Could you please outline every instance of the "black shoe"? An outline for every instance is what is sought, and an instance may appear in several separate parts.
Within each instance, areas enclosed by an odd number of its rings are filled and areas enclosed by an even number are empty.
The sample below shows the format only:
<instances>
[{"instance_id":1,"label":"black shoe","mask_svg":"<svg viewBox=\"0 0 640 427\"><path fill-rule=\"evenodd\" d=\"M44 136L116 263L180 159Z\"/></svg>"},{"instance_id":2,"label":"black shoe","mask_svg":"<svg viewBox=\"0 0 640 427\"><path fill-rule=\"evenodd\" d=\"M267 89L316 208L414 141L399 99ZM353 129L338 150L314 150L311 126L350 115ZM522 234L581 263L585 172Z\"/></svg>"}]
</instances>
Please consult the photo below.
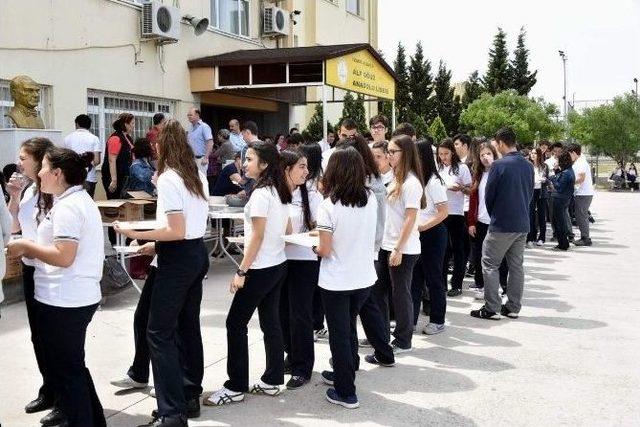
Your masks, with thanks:
<instances>
[{"instance_id":1,"label":"black shoe","mask_svg":"<svg viewBox=\"0 0 640 427\"><path fill-rule=\"evenodd\" d=\"M200 402L199 397L198 397L187 400L187 418L199 418L201 413ZM157 419L159 418L157 410L153 410L151 414L152 418Z\"/></svg>"},{"instance_id":2,"label":"black shoe","mask_svg":"<svg viewBox=\"0 0 640 427\"><path fill-rule=\"evenodd\" d=\"M568 247L564 248L566 247L562 247L559 245L557 245L553 247L552 250L557 251L566 251L569 249Z\"/></svg>"},{"instance_id":3,"label":"black shoe","mask_svg":"<svg viewBox=\"0 0 640 427\"><path fill-rule=\"evenodd\" d=\"M46 398L43 394L39 394L37 398L28 403L25 407L25 412L28 414L34 413L46 410L53 408L53 401Z\"/></svg>"},{"instance_id":4,"label":"black shoe","mask_svg":"<svg viewBox=\"0 0 640 427\"><path fill-rule=\"evenodd\" d=\"M169 417L154 418L152 422L148 424L140 425L137 427L149 427L147 426L155 427L188 427L188 422L186 417L182 416L173 416Z\"/></svg>"},{"instance_id":5,"label":"black shoe","mask_svg":"<svg viewBox=\"0 0 640 427\"><path fill-rule=\"evenodd\" d=\"M590 238L588 239L581 239L574 242L574 245L577 246L592 246L592 242Z\"/></svg>"},{"instance_id":6,"label":"black shoe","mask_svg":"<svg viewBox=\"0 0 640 427\"><path fill-rule=\"evenodd\" d=\"M512 319L516 319L519 317L518 314L510 311L508 309L505 305L502 305L500 314L503 316L504 316L508 317Z\"/></svg>"},{"instance_id":7,"label":"black shoe","mask_svg":"<svg viewBox=\"0 0 640 427\"><path fill-rule=\"evenodd\" d=\"M483 305L480 309L471 311L470 314L473 317L490 320L500 320L500 315L485 308Z\"/></svg>"},{"instance_id":8,"label":"black shoe","mask_svg":"<svg viewBox=\"0 0 640 427\"><path fill-rule=\"evenodd\" d=\"M334 373L335 372L326 370L321 373L321 378L324 383L328 385L333 386L334 380Z\"/></svg>"},{"instance_id":9,"label":"black shoe","mask_svg":"<svg viewBox=\"0 0 640 427\"><path fill-rule=\"evenodd\" d=\"M66 422L66 418L63 412L56 408L55 408L42 418L39 422L45 427L50 427L57 426Z\"/></svg>"},{"instance_id":10,"label":"black shoe","mask_svg":"<svg viewBox=\"0 0 640 427\"><path fill-rule=\"evenodd\" d=\"M299 388L305 385L305 384L310 380L306 378L301 376L292 376L288 382L286 384L286 388L290 390L294 390Z\"/></svg>"},{"instance_id":11,"label":"black shoe","mask_svg":"<svg viewBox=\"0 0 640 427\"><path fill-rule=\"evenodd\" d=\"M590 215L588 219L589 222L591 223L595 223L595 221L594 217Z\"/></svg>"},{"instance_id":12,"label":"black shoe","mask_svg":"<svg viewBox=\"0 0 640 427\"><path fill-rule=\"evenodd\" d=\"M450 297L454 297L462 295L462 289L458 288L451 288L447 293L448 296Z\"/></svg>"},{"instance_id":13,"label":"black shoe","mask_svg":"<svg viewBox=\"0 0 640 427\"><path fill-rule=\"evenodd\" d=\"M394 361L390 363L384 363L378 360L376 356L374 354L370 354L365 356L365 361L368 363L385 367L392 367L395 365L395 361Z\"/></svg>"}]
</instances>

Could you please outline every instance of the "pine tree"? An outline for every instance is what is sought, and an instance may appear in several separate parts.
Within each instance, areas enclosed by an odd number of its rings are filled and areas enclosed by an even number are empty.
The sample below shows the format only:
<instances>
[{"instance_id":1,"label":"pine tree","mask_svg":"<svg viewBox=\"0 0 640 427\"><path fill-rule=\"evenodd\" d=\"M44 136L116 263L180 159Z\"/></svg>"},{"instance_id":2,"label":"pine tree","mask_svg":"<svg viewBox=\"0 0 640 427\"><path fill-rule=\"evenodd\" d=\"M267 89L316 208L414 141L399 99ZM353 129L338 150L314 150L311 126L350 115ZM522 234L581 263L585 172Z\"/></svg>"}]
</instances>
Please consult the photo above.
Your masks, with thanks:
<instances>
[{"instance_id":1,"label":"pine tree","mask_svg":"<svg viewBox=\"0 0 640 427\"><path fill-rule=\"evenodd\" d=\"M511 83L511 88L515 89L520 95L528 95L531 89L536 83L537 70L531 73L529 71L528 57L529 52L525 45L526 32L523 26L520 31L518 38L516 49L514 51L514 58L509 65L509 71Z\"/></svg>"},{"instance_id":2,"label":"pine tree","mask_svg":"<svg viewBox=\"0 0 640 427\"><path fill-rule=\"evenodd\" d=\"M423 118L423 121L429 120L433 114L430 110L431 103L429 99L433 90L433 79L431 75L431 64L429 60L425 60L421 42L417 42L415 54L410 59L408 82L408 86L410 94L409 110L415 115Z\"/></svg>"},{"instance_id":3,"label":"pine tree","mask_svg":"<svg viewBox=\"0 0 640 427\"><path fill-rule=\"evenodd\" d=\"M315 141L317 142L323 140L323 128L322 124L323 114L323 106L321 102L316 105L314 113L309 122L306 128L302 131L302 135L306 141ZM327 120L327 128L329 132L333 131L333 125Z\"/></svg>"},{"instance_id":4,"label":"pine tree","mask_svg":"<svg viewBox=\"0 0 640 427\"><path fill-rule=\"evenodd\" d=\"M428 129L429 135L433 138L435 143L438 144L445 138L447 137L447 132L445 127L440 117L441 116L437 116L432 122Z\"/></svg>"},{"instance_id":5,"label":"pine tree","mask_svg":"<svg viewBox=\"0 0 640 427\"><path fill-rule=\"evenodd\" d=\"M478 71L476 70L471 73L468 79L465 84L465 90L461 100L462 108L465 109L474 101L480 97L483 91Z\"/></svg>"},{"instance_id":6,"label":"pine tree","mask_svg":"<svg viewBox=\"0 0 640 427\"><path fill-rule=\"evenodd\" d=\"M453 134L458 131L459 117L461 111L460 100L459 96L454 96L454 88L450 86L451 76L451 71L447 69L443 61L440 61L438 72L434 81L434 96L435 110L442 121L448 133Z\"/></svg>"},{"instance_id":7,"label":"pine tree","mask_svg":"<svg viewBox=\"0 0 640 427\"><path fill-rule=\"evenodd\" d=\"M358 94L355 98L351 92L347 92L344 97L343 102L343 108L341 121L346 117L353 119L356 123L358 132L362 134L368 131L366 119L366 113L364 105L364 96Z\"/></svg>"},{"instance_id":8,"label":"pine tree","mask_svg":"<svg viewBox=\"0 0 640 427\"><path fill-rule=\"evenodd\" d=\"M486 74L483 78L483 85L485 90L493 95L502 91L510 88L511 79L509 70L508 53L506 42L506 33L499 27L498 32L494 38L493 46L489 52L489 61Z\"/></svg>"},{"instance_id":9,"label":"pine tree","mask_svg":"<svg viewBox=\"0 0 640 427\"><path fill-rule=\"evenodd\" d=\"M402 44L398 42L398 49L396 59L394 62L394 71L397 78L395 99L396 103L397 121L400 123L408 120L409 105L411 100L410 95L410 91L408 85L408 75L405 50Z\"/></svg>"}]
</instances>

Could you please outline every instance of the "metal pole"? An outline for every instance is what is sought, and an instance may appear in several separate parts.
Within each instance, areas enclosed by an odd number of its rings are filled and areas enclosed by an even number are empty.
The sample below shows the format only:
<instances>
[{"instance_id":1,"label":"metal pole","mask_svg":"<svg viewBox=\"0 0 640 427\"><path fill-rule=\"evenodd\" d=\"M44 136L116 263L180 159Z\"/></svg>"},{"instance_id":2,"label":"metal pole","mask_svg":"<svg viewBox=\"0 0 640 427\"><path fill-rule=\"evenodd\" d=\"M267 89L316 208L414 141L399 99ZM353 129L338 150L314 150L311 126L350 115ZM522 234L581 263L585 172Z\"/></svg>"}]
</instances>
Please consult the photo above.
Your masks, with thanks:
<instances>
[{"instance_id":1,"label":"metal pole","mask_svg":"<svg viewBox=\"0 0 640 427\"><path fill-rule=\"evenodd\" d=\"M564 116L565 122L567 122L567 79L566 66L566 62L567 60L566 55L562 55L563 65L563 86Z\"/></svg>"},{"instance_id":2,"label":"metal pole","mask_svg":"<svg viewBox=\"0 0 640 427\"><path fill-rule=\"evenodd\" d=\"M322 102L323 112L322 116L323 124L323 141L327 141L328 128L327 127L327 118L326 120L327 112L327 100L325 88L325 84L321 86L322 96Z\"/></svg>"},{"instance_id":3,"label":"metal pole","mask_svg":"<svg viewBox=\"0 0 640 427\"><path fill-rule=\"evenodd\" d=\"M396 115L395 100L393 100L392 103L392 129L394 129L395 131L396 125Z\"/></svg>"},{"instance_id":4,"label":"metal pole","mask_svg":"<svg viewBox=\"0 0 640 427\"><path fill-rule=\"evenodd\" d=\"M639 98L638 91L638 78L634 78L633 80L635 84L635 90L636 100L640 99Z\"/></svg>"}]
</instances>

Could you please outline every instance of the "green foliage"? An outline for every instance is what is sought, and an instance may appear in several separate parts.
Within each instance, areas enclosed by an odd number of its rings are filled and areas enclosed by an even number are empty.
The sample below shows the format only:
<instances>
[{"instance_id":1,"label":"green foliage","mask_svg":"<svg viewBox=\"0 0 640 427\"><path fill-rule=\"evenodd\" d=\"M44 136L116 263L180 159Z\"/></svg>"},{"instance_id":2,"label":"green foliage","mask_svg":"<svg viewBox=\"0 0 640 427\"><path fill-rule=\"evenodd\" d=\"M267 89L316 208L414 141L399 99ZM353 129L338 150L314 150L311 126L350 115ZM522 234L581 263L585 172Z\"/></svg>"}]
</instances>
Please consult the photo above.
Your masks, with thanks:
<instances>
[{"instance_id":1,"label":"green foliage","mask_svg":"<svg viewBox=\"0 0 640 427\"><path fill-rule=\"evenodd\" d=\"M416 131L416 135L418 139L427 136L425 135L430 135L429 131L429 127L427 123L423 117L415 114L411 113L409 122L413 125Z\"/></svg>"},{"instance_id":2,"label":"green foliage","mask_svg":"<svg viewBox=\"0 0 640 427\"><path fill-rule=\"evenodd\" d=\"M486 92L479 99L470 104L468 108L462 112L460 119L462 124L468 128L473 135L490 137L494 135L497 130L505 126L511 127L516 133L518 142L529 145L540 139L556 139L562 135L563 128L561 124L554 120L553 116L557 115L557 107L540 99L536 100L520 95L514 90L507 90L492 96Z\"/></svg>"},{"instance_id":3,"label":"green foliage","mask_svg":"<svg viewBox=\"0 0 640 427\"><path fill-rule=\"evenodd\" d=\"M517 45L514 54L514 58L509 65L510 83L511 81L510 87L516 90L521 95L527 95L530 91L537 81L536 76L538 71L529 72L528 56L529 52L525 45L525 39L526 33L523 27L521 29L518 38Z\"/></svg>"},{"instance_id":4,"label":"green foliage","mask_svg":"<svg viewBox=\"0 0 640 427\"><path fill-rule=\"evenodd\" d=\"M441 116L437 116L432 122L428 129L429 135L433 138L435 143L439 143L447 137L447 132L445 127L440 117Z\"/></svg>"},{"instance_id":5,"label":"green foliage","mask_svg":"<svg viewBox=\"0 0 640 427\"><path fill-rule=\"evenodd\" d=\"M494 38L493 46L489 52L489 60L486 74L483 78L483 86L486 91L493 95L510 88L511 79L509 67L507 46L506 41L506 33L499 27L498 32Z\"/></svg>"},{"instance_id":6,"label":"green foliage","mask_svg":"<svg viewBox=\"0 0 640 427\"><path fill-rule=\"evenodd\" d=\"M465 84L465 91L463 95L461 100L462 108L465 109L470 104L481 96L483 92L483 88L481 82L478 71L476 70L471 73L468 79Z\"/></svg>"},{"instance_id":7,"label":"green foliage","mask_svg":"<svg viewBox=\"0 0 640 427\"><path fill-rule=\"evenodd\" d=\"M640 105L636 97L630 94L614 98L613 104L589 108L580 114L576 112L571 113L569 117L571 127L570 134L580 142L588 146L591 152L607 155L619 162L625 162L630 159L636 159L640 149Z\"/></svg>"},{"instance_id":8,"label":"green foliage","mask_svg":"<svg viewBox=\"0 0 640 427\"><path fill-rule=\"evenodd\" d=\"M347 92L344 97L343 102L343 108L341 120L348 117L356 121L358 132L362 134L368 131L368 129L364 104L364 97L359 94L355 97L351 92Z\"/></svg>"},{"instance_id":9,"label":"green foliage","mask_svg":"<svg viewBox=\"0 0 640 427\"><path fill-rule=\"evenodd\" d=\"M317 142L323 140L323 125L322 127L323 106L321 102L316 105L314 113L309 122L307 126L302 132L302 136L308 141L315 141ZM327 127L328 131L333 131L333 125L327 120Z\"/></svg>"},{"instance_id":10,"label":"green foliage","mask_svg":"<svg viewBox=\"0 0 640 427\"><path fill-rule=\"evenodd\" d=\"M425 60L421 42L417 42L415 54L410 58L410 62L408 80L408 87L410 92L409 111L415 116L421 117L426 128L426 121L431 119L434 114L430 98L433 91L433 78L431 74L431 61Z\"/></svg>"},{"instance_id":11,"label":"green foliage","mask_svg":"<svg viewBox=\"0 0 640 427\"><path fill-rule=\"evenodd\" d=\"M396 59L394 62L394 71L397 77L395 102L396 102L397 121L400 123L408 120L409 116L409 111L411 98L408 83L409 76L408 75L405 50L402 44L398 42L398 49Z\"/></svg>"},{"instance_id":12,"label":"green foliage","mask_svg":"<svg viewBox=\"0 0 640 427\"><path fill-rule=\"evenodd\" d=\"M461 110L460 100L459 96L454 96L454 88L450 86L451 76L451 71L447 69L444 63L440 61L438 72L434 81L434 97L435 111L444 124L448 134L453 135L458 131L459 123L459 117Z\"/></svg>"}]
</instances>

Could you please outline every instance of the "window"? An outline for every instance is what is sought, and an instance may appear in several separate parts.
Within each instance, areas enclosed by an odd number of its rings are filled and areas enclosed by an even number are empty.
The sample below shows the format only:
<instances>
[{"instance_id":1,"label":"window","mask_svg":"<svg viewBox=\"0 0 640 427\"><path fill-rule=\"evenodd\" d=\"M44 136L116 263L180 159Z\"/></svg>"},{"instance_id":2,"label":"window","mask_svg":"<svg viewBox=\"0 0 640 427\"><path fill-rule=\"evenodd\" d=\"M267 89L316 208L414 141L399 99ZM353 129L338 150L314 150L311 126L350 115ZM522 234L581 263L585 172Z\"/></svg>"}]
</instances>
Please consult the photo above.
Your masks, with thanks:
<instances>
[{"instance_id":1,"label":"window","mask_svg":"<svg viewBox=\"0 0 640 427\"><path fill-rule=\"evenodd\" d=\"M5 116L14 105L10 92L10 81L0 79L0 129L5 128L12 128L15 126L10 118ZM37 109L47 129L51 127L50 115L51 107L50 103L51 87L40 85L40 100Z\"/></svg>"},{"instance_id":2,"label":"window","mask_svg":"<svg viewBox=\"0 0 640 427\"><path fill-rule=\"evenodd\" d=\"M211 26L225 32L245 37L249 37L249 18L250 0L210 0L211 8Z\"/></svg>"},{"instance_id":3,"label":"window","mask_svg":"<svg viewBox=\"0 0 640 427\"><path fill-rule=\"evenodd\" d=\"M175 110L175 104L172 100L150 98L146 97L131 95L121 95L112 93L89 90L87 100L87 113L92 120L91 132L98 136L104 142L113 131L112 124L120 113L128 112L134 115L135 121L134 138L143 137L152 125L152 118L155 113L160 112L166 116L171 117Z\"/></svg>"},{"instance_id":4,"label":"window","mask_svg":"<svg viewBox=\"0 0 640 427\"><path fill-rule=\"evenodd\" d=\"M347 12L351 13L358 16L361 16L361 9L360 0L346 0L346 8Z\"/></svg>"}]
</instances>

